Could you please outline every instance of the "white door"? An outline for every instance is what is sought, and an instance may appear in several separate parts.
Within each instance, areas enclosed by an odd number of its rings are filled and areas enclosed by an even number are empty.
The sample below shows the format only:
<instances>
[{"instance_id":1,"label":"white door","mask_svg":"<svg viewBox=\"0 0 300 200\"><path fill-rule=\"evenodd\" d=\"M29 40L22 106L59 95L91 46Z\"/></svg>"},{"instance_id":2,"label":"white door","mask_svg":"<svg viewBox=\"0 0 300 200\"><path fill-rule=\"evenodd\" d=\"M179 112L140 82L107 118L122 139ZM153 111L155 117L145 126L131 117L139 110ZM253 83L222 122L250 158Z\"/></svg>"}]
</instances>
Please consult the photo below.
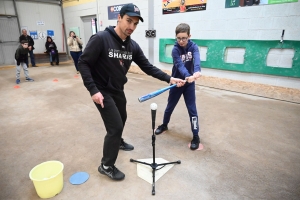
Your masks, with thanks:
<instances>
[{"instance_id":1,"label":"white door","mask_svg":"<svg viewBox=\"0 0 300 200\"><path fill-rule=\"evenodd\" d=\"M14 56L16 50L19 45L19 37L21 34L18 28L17 18L13 16L5 17L7 16L0 16L0 65L11 65L15 63L14 60L15 60Z\"/></svg>"},{"instance_id":2,"label":"white door","mask_svg":"<svg viewBox=\"0 0 300 200\"><path fill-rule=\"evenodd\" d=\"M84 37L82 38L84 43L83 48L85 47L88 42L90 38L93 34L92 27L92 19L96 18L96 15L93 15L89 16L81 17L83 23L83 27Z\"/></svg>"}]
</instances>

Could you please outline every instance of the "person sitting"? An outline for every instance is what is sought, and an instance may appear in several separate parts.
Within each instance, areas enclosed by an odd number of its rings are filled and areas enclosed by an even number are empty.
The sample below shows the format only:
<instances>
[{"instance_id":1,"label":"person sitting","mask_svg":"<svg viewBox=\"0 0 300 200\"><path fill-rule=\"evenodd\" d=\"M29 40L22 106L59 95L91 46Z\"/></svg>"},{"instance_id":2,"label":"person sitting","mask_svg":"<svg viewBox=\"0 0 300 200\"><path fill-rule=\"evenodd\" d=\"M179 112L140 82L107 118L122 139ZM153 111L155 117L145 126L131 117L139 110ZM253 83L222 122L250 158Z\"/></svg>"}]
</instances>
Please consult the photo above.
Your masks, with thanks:
<instances>
[{"instance_id":1,"label":"person sitting","mask_svg":"<svg viewBox=\"0 0 300 200\"><path fill-rule=\"evenodd\" d=\"M53 61L57 60L56 61L56 65L59 65L59 57L57 47L55 43L50 36L47 36L47 40L45 44L46 51L50 56L50 63L53 67L53 64L54 66Z\"/></svg>"}]
</instances>

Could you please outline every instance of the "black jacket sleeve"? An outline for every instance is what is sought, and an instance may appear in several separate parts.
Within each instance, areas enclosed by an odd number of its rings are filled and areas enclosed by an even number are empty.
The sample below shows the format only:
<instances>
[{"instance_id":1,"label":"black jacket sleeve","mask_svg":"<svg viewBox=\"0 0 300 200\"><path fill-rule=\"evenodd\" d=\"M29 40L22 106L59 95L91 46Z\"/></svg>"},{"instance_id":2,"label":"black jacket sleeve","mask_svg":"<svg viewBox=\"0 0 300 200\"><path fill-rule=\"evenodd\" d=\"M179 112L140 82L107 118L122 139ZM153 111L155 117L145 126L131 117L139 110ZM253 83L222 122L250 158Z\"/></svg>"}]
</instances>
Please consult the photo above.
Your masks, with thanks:
<instances>
[{"instance_id":1,"label":"black jacket sleeve","mask_svg":"<svg viewBox=\"0 0 300 200\"><path fill-rule=\"evenodd\" d=\"M135 44L135 48L136 48L134 53L133 60L141 69L141 70L147 74L152 76L160 80L165 81L168 83L170 82L170 78L172 77L158 68L152 65L145 56L142 50L138 44L136 42Z\"/></svg>"},{"instance_id":2,"label":"black jacket sleeve","mask_svg":"<svg viewBox=\"0 0 300 200\"><path fill-rule=\"evenodd\" d=\"M45 44L46 52L50 53L49 52L49 46L47 41Z\"/></svg>"},{"instance_id":3,"label":"black jacket sleeve","mask_svg":"<svg viewBox=\"0 0 300 200\"><path fill-rule=\"evenodd\" d=\"M92 96L98 92L100 92L99 91L92 77L91 72L91 68L95 66L97 61L99 58L101 51L101 41L100 36L97 35L99 34L92 35L85 49L79 59L78 66L78 68L82 77L85 86L90 93L91 97Z\"/></svg>"},{"instance_id":4,"label":"black jacket sleeve","mask_svg":"<svg viewBox=\"0 0 300 200\"><path fill-rule=\"evenodd\" d=\"M20 52L18 48L15 53L15 58L17 62L18 67L20 64Z\"/></svg>"},{"instance_id":5,"label":"black jacket sleeve","mask_svg":"<svg viewBox=\"0 0 300 200\"><path fill-rule=\"evenodd\" d=\"M28 46L32 46L33 48L34 44L34 41L30 35L27 35L29 44Z\"/></svg>"},{"instance_id":6,"label":"black jacket sleeve","mask_svg":"<svg viewBox=\"0 0 300 200\"><path fill-rule=\"evenodd\" d=\"M31 36L30 37L32 41L32 46L34 46L34 41Z\"/></svg>"},{"instance_id":7,"label":"black jacket sleeve","mask_svg":"<svg viewBox=\"0 0 300 200\"><path fill-rule=\"evenodd\" d=\"M55 43L53 41L54 48L57 53L57 47Z\"/></svg>"},{"instance_id":8,"label":"black jacket sleeve","mask_svg":"<svg viewBox=\"0 0 300 200\"><path fill-rule=\"evenodd\" d=\"M15 58L17 61L20 57L20 55L19 48L18 48L15 53Z\"/></svg>"}]
</instances>

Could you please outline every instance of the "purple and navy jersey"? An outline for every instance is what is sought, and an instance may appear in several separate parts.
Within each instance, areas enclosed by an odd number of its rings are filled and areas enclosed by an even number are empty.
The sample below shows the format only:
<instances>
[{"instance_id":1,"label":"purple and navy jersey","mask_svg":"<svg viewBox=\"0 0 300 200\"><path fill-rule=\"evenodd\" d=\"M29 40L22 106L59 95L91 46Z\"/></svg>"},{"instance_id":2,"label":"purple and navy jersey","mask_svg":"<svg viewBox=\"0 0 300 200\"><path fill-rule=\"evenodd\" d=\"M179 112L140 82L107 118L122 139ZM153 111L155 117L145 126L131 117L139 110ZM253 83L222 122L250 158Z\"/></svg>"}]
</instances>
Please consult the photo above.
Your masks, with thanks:
<instances>
[{"instance_id":1,"label":"purple and navy jersey","mask_svg":"<svg viewBox=\"0 0 300 200\"><path fill-rule=\"evenodd\" d=\"M199 72L201 71L200 62L200 55L198 47L199 46L190 40L188 40L187 46L184 48L179 45L177 41L173 48L172 52L173 64L172 73L172 77L184 79L187 77L192 76L195 72Z\"/></svg>"}]
</instances>

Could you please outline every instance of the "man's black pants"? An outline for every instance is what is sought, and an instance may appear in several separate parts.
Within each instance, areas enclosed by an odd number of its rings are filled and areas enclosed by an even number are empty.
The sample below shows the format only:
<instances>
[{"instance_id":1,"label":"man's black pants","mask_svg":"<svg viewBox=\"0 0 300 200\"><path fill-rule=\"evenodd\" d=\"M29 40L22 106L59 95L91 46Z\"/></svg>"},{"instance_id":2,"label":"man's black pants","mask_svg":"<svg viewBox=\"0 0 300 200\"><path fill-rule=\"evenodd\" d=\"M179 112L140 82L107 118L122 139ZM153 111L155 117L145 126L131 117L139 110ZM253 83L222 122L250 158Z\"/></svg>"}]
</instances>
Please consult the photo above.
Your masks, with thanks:
<instances>
[{"instance_id":1,"label":"man's black pants","mask_svg":"<svg viewBox=\"0 0 300 200\"><path fill-rule=\"evenodd\" d=\"M104 98L103 103L104 101L104 108L102 108L100 104L95 104L99 111L103 120L107 132L104 139L103 156L101 162L106 166L113 166L115 163L118 155L122 134L125 124L127 117L126 105L127 101L124 92L112 93L105 91L100 91Z\"/></svg>"}]
</instances>

